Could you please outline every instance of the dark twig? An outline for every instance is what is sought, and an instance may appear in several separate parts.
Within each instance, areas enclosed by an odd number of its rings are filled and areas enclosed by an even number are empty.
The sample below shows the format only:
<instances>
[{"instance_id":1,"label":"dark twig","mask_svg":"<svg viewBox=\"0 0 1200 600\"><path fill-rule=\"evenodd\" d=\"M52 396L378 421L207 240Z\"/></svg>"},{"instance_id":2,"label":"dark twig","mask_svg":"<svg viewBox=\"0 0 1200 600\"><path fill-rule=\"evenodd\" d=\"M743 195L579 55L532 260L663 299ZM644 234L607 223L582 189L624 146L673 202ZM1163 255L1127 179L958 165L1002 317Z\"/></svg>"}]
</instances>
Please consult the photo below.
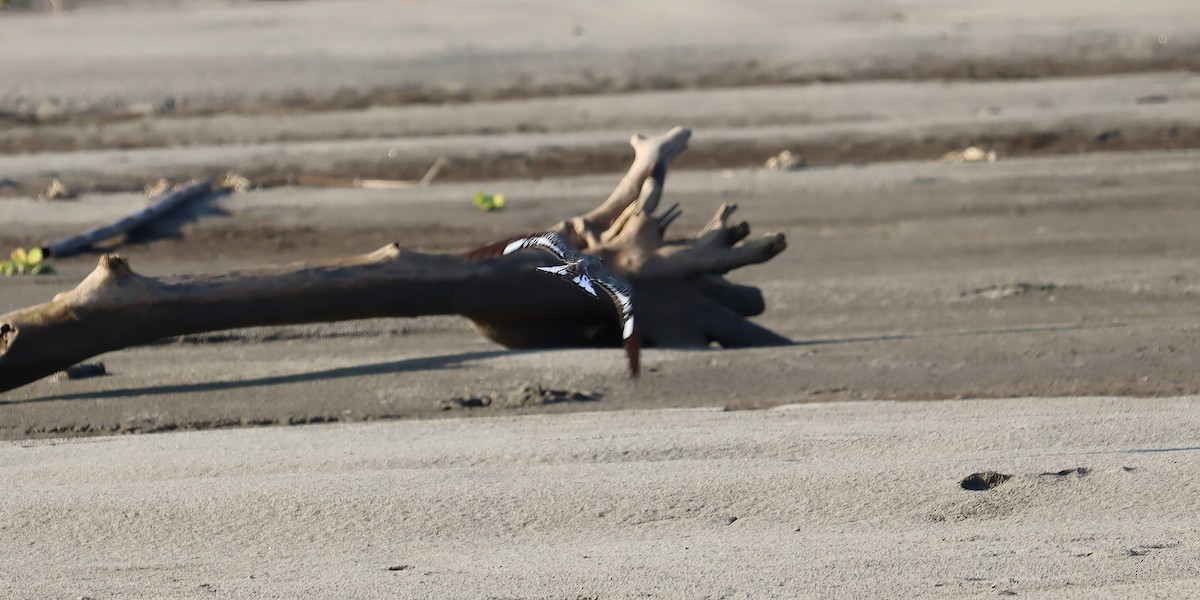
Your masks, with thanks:
<instances>
[{"instance_id":1,"label":"dark twig","mask_svg":"<svg viewBox=\"0 0 1200 600\"><path fill-rule=\"evenodd\" d=\"M116 222L106 226L94 229L83 234L59 240L48 245L44 250L50 256L59 258L76 254L85 250L97 243L131 231L163 216L189 201L211 191L211 182L206 179L197 179L179 185L157 196L152 203L143 209Z\"/></svg>"}]
</instances>

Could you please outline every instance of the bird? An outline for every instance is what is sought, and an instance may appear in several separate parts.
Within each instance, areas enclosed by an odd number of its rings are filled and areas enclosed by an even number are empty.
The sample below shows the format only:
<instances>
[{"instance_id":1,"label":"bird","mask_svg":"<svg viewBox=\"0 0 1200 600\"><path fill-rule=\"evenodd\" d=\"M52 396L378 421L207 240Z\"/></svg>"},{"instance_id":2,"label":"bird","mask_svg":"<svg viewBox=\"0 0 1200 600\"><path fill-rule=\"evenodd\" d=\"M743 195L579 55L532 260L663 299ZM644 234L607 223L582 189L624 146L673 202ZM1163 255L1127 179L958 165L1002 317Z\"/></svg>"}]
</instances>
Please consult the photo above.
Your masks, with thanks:
<instances>
[{"instance_id":1,"label":"bird","mask_svg":"<svg viewBox=\"0 0 1200 600\"><path fill-rule=\"evenodd\" d=\"M580 252L570 245L563 236L554 231L513 240L505 246L502 254L507 255L528 248L539 248L553 254L562 264L535 267L540 271L562 277L570 281L583 291L593 297L599 298L598 288L606 293L617 310L620 319L623 343L627 356L631 378L638 378L640 370L640 336L635 324L633 310L633 288L629 282L608 272L604 267L603 259L597 256Z\"/></svg>"}]
</instances>

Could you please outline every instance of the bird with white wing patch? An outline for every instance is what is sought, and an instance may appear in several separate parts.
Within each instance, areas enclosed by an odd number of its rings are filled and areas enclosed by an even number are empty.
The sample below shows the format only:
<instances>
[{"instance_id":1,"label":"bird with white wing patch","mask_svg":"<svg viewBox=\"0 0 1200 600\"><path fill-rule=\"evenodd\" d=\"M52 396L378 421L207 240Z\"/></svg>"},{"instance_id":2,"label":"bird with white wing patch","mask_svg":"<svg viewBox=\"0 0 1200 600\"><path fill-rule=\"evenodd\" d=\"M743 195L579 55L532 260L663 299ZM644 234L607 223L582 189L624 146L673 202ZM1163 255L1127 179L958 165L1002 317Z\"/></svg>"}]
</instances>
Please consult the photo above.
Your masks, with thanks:
<instances>
[{"instance_id":1,"label":"bird with white wing patch","mask_svg":"<svg viewBox=\"0 0 1200 600\"><path fill-rule=\"evenodd\" d=\"M578 252L559 233L551 232L519 239L508 244L503 251L504 256L528 248L538 248L550 252L564 264L537 267L539 271L550 273L565 278L593 297L599 297L596 287L604 291L617 309L622 327L623 344L626 350L631 376L637 378L640 370L640 337L635 326L633 310L633 289L629 282L608 272L599 256Z\"/></svg>"}]
</instances>

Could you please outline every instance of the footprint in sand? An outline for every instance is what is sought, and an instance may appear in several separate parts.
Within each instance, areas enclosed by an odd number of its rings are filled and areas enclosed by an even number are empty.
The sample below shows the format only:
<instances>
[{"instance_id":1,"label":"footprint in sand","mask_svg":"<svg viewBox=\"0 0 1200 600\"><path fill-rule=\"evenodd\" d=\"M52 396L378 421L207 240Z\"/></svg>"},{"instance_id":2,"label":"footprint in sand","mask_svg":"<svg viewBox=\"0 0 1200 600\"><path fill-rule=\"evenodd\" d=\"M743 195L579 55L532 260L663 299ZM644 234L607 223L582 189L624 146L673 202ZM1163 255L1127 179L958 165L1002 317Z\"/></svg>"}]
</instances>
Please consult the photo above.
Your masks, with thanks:
<instances>
[{"instance_id":1,"label":"footprint in sand","mask_svg":"<svg viewBox=\"0 0 1200 600\"><path fill-rule=\"evenodd\" d=\"M970 494L954 494L948 497L941 507L924 515L929 520L935 522L956 521L1002 517L1013 513L1030 500L1028 495L1040 487L1084 479L1094 472L1090 467L1079 466L1060 470L1035 473L1011 474L994 471L983 471L969 474L959 481L959 487ZM999 488L1006 488L1013 485L1013 493L984 493ZM1135 469L1123 467L1121 472L1130 473Z\"/></svg>"},{"instance_id":2,"label":"footprint in sand","mask_svg":"<svg viewBox=\"0 0 1200 600\"><path fill-rule=\"evenodd\" d=\"M970 474L960 481L960 487L965 490L976 491L984 491L992 489L1010 480L1014 476L993 471L985 471ZM1087 467L1076 467L1057 471L1040 473L1033 476L1039 478L1067 478L1071 477L1082 478L1092 471ZM1126 468L1127 472L1131 470Z\"/></svg>"}]
</instances>

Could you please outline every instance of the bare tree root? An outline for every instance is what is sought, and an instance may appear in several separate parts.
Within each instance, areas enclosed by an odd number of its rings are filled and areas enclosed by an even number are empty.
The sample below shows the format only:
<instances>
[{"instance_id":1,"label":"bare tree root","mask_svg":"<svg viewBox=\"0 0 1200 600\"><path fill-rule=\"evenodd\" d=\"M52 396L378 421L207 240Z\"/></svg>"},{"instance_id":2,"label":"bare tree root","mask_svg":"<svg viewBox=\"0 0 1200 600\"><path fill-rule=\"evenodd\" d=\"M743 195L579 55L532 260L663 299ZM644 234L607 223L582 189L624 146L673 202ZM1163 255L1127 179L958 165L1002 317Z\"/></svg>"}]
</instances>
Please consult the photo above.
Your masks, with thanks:
<instances>
[{"instance_id":1,"label":"bare tree root","mask_svg":"<svg viewBox=\"0 0 1200 600\"><path fill-rule=\"evenodd\" d=\"M563 235L579 250L600 256L611 271L632 281L635 291L635 304L644 345L654 347L701 347L715 343L724 347L737 347L786 344L790 341L745 319L766 310L760 290L727 282L722 275L737 268L770 260L787 247L783 234L772 234L746 242L751 230L746 222L729 223L737 205L723 204L709 222L691 239L667 241L664 233L681 212L678 203L655 215L661 199L670 162L686 149L691 131L678 127L651 139L636 134L631 141L636 156L630 169L603 205L585 215L567 219L549 229ZM528 322L474 320L480 332L507 347L536 347L567 345L615 345L619 340L612 322L570 323L550 319L532 328ZM473 252L472 257L495 255L503 242Z\"/></svg>"},{"instance_id":2,"label":"bare tree root","mask_svg":"<svg viewBox=\"0 0 1200 600\"><path fill-rule=\"evenodd\" d=\"M95 270L76 287L43 304L0 315L0 392L19 387L99 354L172 336L242 327L457 313L470 319L481 333L506 347L620 346L621 334L612 308L535 269L545 259L532 251L500 257L504 241L460 255L419 253L392 244L367 255L317 262L265 267L222 274L194 274L155 278L138 275L117 255L104 255ZM722 275L736 268L769 260L787 247L783 235L775 234L747 241L750 231L746 223L729 224L736 206L723 205L707 226L691 239L666 241L663 234L680 212L677 204L656 215L670 161L685 150L691 131L678 128L652 138L633 136L634 164L607 200L588 214L568 219L547 230L562 233L577 249L602 257L608 269L634 282L636 315L645 345L680 347L718 345L732 347L786 344L789 340L746 320L766 309L760 290L727 282Z\"/></svg>"}]
</instances>

